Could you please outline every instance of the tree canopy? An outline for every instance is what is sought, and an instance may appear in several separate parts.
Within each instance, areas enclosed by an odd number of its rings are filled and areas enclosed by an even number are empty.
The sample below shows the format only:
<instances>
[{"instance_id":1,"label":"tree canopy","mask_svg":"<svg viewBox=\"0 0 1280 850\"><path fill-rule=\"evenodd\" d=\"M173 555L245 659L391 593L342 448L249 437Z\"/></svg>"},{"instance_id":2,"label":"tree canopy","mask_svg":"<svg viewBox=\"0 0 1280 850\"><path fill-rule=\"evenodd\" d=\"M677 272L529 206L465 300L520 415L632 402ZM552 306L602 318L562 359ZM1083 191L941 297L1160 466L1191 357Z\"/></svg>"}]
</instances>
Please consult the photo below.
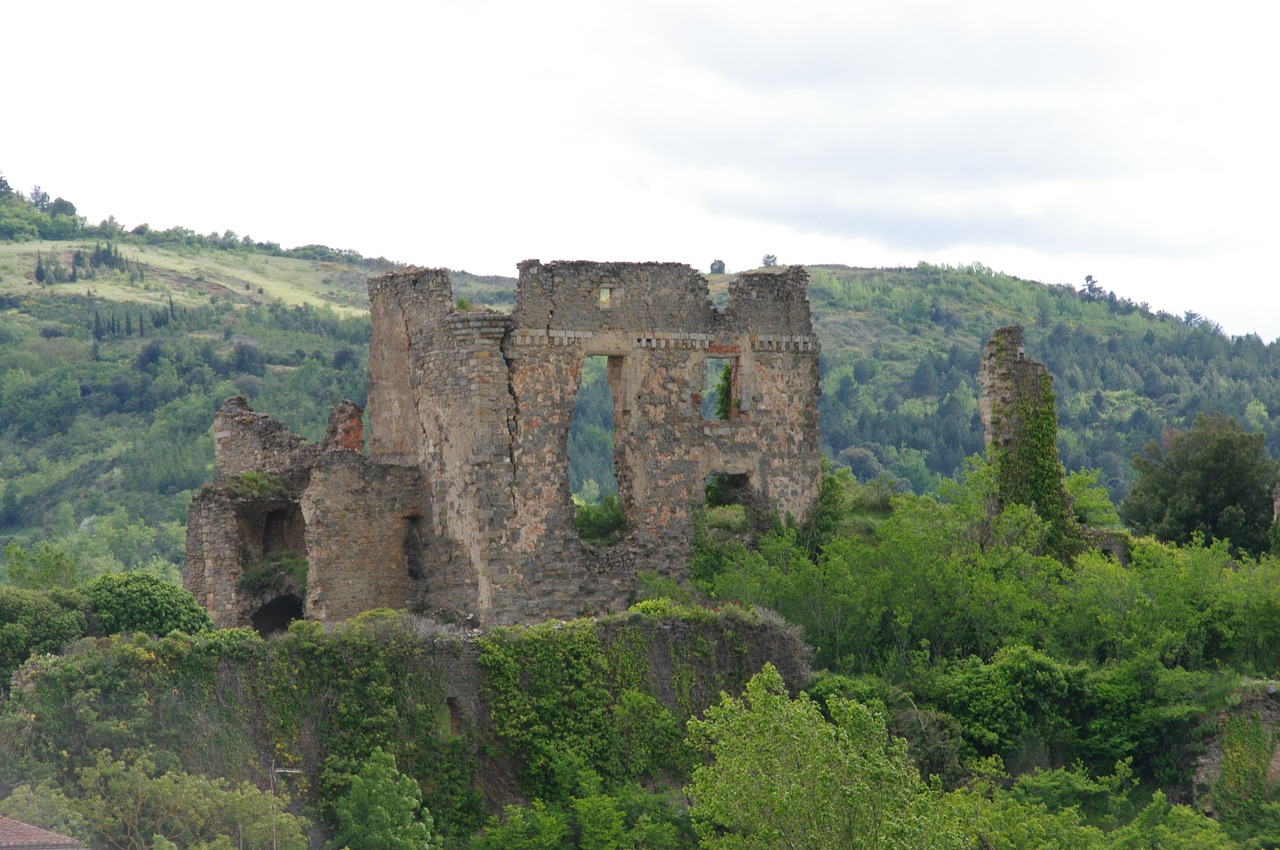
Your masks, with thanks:
<instances>
[{"instance_id":1,"label":"tree canopy","mask_svg":"<svg viewBox=\"0 0 1280 850\"><path fill-rule=\"evenodd\" d=\"M115 573L101 576L85 586L84 591L90 601L98 629L103 634L140 631L150 634L163 635L175 630L193 634L212 628L212 623L207 613L186 590L156 577L141 573Z\"/></svg>"},{"instance_id":2,"label":"tree canopy","mask_svg":"<svg viewBox=\"0 0 1280 850\"><path fill-rule=\"evenodd\" d=\"M358 774L352 776L348 792L336 802L335 811L338 828L329 846L346 850L432 850L441 846L432 831L432 817L422 806L422 793L416 781L397 770L394 756L378 747L372 751Z\"/></svg>"},{"instance_id":3,"label":"tree canopy","mask_svg":"<svg viewBox=\"0 0 1280 850\"><path fill-rule=\"evenodd\" d=\"M1237 550L1256 555L1269 550L1273 508L1272 495L1280 470L1280 464L1270 458L1265 448L1263 434L1248 433L1235 418L1217 414L1200 414L1187 432L1170 431L1162 441L1149 441L1132 461L1139 475L1128 497L1121 505L1121 515L1132 530L1174 543L1188 543L1198 534L1208 539L1229 539Z\"/></svg>"},{"instance_id":4,"label":"tree canopy","mask_svg":"<svg viewBox=\"0 0 1280 850\"><path fill-rule=\"evenodd\" d=\"M720 704L707 710L704 720L690 722L691 736L709 750L714 760L695 769L689 790L694 801L692 812L702 848L862 848L959 847L963 843L958 827L946 819L941 796L924 784L907 753L906 741L888 736L883 719L865 705L833 695L827 700L828 721L819 705L803 694L792 701L777 670L768 665L748 683L744 698L725 696Z\"/></svg>"}]
</instances>

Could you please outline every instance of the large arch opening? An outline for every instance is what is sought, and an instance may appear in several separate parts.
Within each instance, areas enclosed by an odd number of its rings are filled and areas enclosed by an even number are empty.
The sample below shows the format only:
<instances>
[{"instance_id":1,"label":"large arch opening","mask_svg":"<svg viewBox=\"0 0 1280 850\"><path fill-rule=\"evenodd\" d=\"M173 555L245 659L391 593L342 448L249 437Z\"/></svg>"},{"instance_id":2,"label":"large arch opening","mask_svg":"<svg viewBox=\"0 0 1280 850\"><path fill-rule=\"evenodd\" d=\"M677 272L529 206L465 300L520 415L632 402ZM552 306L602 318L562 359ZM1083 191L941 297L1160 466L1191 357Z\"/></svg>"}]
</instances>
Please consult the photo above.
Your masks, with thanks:
<instances>
[{"instance_id":1,"label":"large arch opening","mask_svg":"<svg viewBox=\"0 0 1280 850\"><path fill-rule=\"evenodd\" d=\"M303 618L304 610L302 601L296 595L288 594L272 600L257 610L251 618L251 626L263 637L286 631L290 623Z\"/></svg>"}]
</instances>

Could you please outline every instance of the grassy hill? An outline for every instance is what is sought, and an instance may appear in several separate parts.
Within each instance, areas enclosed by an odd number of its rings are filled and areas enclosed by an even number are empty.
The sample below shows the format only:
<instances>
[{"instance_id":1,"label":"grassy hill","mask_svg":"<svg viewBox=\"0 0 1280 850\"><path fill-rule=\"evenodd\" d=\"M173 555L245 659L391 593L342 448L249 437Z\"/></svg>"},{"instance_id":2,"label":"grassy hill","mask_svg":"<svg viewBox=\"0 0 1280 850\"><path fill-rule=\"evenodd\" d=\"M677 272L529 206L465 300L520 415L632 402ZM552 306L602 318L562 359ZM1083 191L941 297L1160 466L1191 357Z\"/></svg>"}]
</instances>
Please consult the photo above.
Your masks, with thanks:
<instances>
[{"instance_id":1,"label":"grassy hill","mask_svg":"<svg viewBox=\"0 0 1280 850\"><path fill-rule=\"evenodd\" d=\"M174 574L188 497L211 474L210 418L223 397L239 393L311 439L320 436L329 407L345 396L364 404L368 325L365 281L394 264L317 246L281 251L207 237L150 245L147 233L108 244L101 239L0 243L0 534L23 540L61 540L72 549L104 516L146 538L155 528L168 542L96 558L103 565L165 562ZM822 347L821 431L824 454L865 481L886 475L922 493L955 474L964 458L982 450L975 378L981 344L997 325L1023 324L1029 355L1048 364L1058 393L1061 456L1068 470L1097 469L1115 501L1124 497L1133 478L1130 457L1168 428L1185 428L1199 412L1221 411L1264 433L1274 455L1280 448L1280 349L1254 337L1228 338L1208 320L1157 313L1097 288L1051 287L1002 275L978 265L950 269L923 264L911 269L811 266L810 302ZM456 298L501 309L513 302L514 278L453 273ZM575 428L608 429L603 378L596 375ZM606 442L574 439L602 456L574 457L580 482L611 466ZM712 300L723 300L726 278L711 277Z\"/></svg>"},{"instance_id":2,"label":"grassy hill","mask_svg":"<svg viewBox=\"0 0 1280 850\"><path fill-rule=\"evenodd\" d=\"M1136 847L1128 831L1194 836L1218 824L1150 796L1156 786L1189 791L1196 753L1219 746L1222 778L1211 789L1220 820L1246 838L1275 827L1275 794L1263 778L1274 747L1258 720L1223 714L1230 705L1271 706L1277 664L1278 561L1233 557L1224 543L1178 548L1139 540L1131 570L1094 551L1070 565L1038 553L1034 516L1008 509L992 530L980 468L954 489L948 502L889 496L903 482L927 492L981 447L974 378L981 344L996 325L1023 324L1030 356L1048 363L1059 395L1061 452L1068 469L1099 468L1113 495L1122 495L1132 476L1128 458L1145 441L1211 410L1235 415L1277 449L1280 348L1253 337L1227 338L1210 321L1157 313L1097 288L1045 287L982 267L907 269L812 266L810 296L822 349L820 414L824 453L875 484L860 486L842 474L825 491L841 520L825 542L784 529L766 535L757 551L705 540L692 571L712 599L760 603L801 625L823 673L810 686L814 694L849 695L876 707L922 766L962 794L991 785L962 804L984 810L982 829L1048 846ZM212 475L212 414L223 398L237 393L313 440L339 398L365 403L368 326L363 280L392 264L314 245L287 251L224 237L169 236L161 245L142 233L115 238L0 244L0 542L31 571L53 570L64 557L82 578L129 569L176 579L190 494ZM691 705L668 718L643 688L606 693L595 678L640 670L632 656L601 658L594 623L549 624L477 644L496 670L527 674L541 689L513 677L491 722L515 755L510 764L476 767L491 752L443 705L431 677L416 677L424 646L454 658L463 644L417 620L374 613L332 634L312 622L269 644L242 630L191 638L100 637L34 663L0 709L0 791L21 805L17 785L57 776L70 790L89 767L115 772L139 751L164 761L163 770L264 780L266 758L292 758L318 728L334 748L305 764L321 818L370 746L387 746L429 794L429 806L457 847L480 822L477 787L548 800L525 810L529 816L588 819L584 803L627 810L627 829L647 823L687 832L687 753L677 747ZM81 616L71 636L91 632L75 594L3 590L31 628ZM513 279L456 273L454 297L501 308L512 303ZM614 783L646 776L639 758L661 744L679 764L661 764L655 794ZM601 426L606 388L590 385L578 424ZM226 687L231 662L262 671L261 689ZM0 633L0 655L35 644L16 628ZM1071 833L1072 840L1026 839L1025 824ZM996 756L1013 777L979 776L973 766ZM42 784L21 793L63 806L62 792ZM669 610L671 603L649 602L621 625ZM331 725L305 725L311 698ZM682 614L700 623L724 618L693 606ZM233 706L228 696L262 700L262 710ZM1192 839L1182 846L1261 846ZM712 300L723 298L726 279L714 278ZM217 746L192 744L191 728ZM684 659L673 647L653 657Z\"/></svg>"},{"instance_id":3,"label":"grassy hill","mask_svg":"<svg viewBox=\"0 0 1280 850\"><path fill-rule=\"evenodd\" d=\"M79 289L98 300L158 306L172 296L177 305L202 306L219 297L244 306L279 301L290 306L327 306L343 316L367 312L365 287L368 271L342 263L278 257L251 252L177 248L125 243L117 247L127 266L126 274L85 276L83 270L74 281L51 285L45 292L57 295L64 288ZM33 274L39 256L71 269L76 251L88 255L97 242L80 240L50 242L0 243L0 296L33 295Z\"/></svg>"}]
</instances>

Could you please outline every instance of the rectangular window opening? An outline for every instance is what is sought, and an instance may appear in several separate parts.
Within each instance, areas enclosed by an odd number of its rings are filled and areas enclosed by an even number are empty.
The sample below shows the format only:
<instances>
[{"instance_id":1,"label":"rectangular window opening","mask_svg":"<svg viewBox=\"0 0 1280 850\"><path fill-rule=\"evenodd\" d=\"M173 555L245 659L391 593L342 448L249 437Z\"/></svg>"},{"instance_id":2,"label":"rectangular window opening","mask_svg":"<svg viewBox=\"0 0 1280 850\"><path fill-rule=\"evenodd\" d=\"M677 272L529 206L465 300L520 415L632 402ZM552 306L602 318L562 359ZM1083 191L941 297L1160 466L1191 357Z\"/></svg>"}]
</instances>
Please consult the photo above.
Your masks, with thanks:
<instances>
[{"instance_id":1,"label":"rectangular window opening","mask_svg":"<svg viewBox=\"0 0 1280 850\"><path fill-rule=\"evenodd\" d=\"M751 527L751 516L747 508L751 498L751 483L748 474L716 473L706 477L704 481L703 520L705 529L715 536L721 534L740 534L748 532Z\"/></svg>"},{"instance_id":2,"label":"rectangular window opening","mask_svg":"<svg viewBox=\"0 0 1280 850\"><path fill-rule=\"evenodd\" d=\"M707 357L706 362L706 372L701 404L701 415L704 420L728 420L736 416L739 406L737 395L737 357Z\"/></svg>"},{"instance_id":3,"label":"rectangular window opening","mask_svg":"<svg viewBox=\"0 0 1280 850\"><path fill-rule=\"evenodd\" d=\"M614 435L614 419L615 401L609 379L609 356L587 356L584 361L568 437L569 485L575 508L575 526L585 542L606 544L618 541L625 529L625 521L619 500Z\"/></svg>"}]
</instances>

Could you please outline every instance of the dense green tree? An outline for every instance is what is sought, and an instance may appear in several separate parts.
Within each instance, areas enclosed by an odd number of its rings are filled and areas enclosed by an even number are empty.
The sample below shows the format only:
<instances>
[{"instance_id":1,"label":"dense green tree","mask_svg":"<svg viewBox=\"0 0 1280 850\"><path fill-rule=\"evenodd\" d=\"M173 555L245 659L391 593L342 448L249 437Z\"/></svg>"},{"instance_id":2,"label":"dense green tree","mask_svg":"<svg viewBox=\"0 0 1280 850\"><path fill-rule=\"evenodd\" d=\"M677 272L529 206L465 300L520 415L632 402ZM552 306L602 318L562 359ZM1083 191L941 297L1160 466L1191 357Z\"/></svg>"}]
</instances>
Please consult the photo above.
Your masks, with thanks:
<instances>
[{"instance_id":1,"label":"dense green tree","mask_svg":"<svg viewBox=\"0 0 1280 850\"><path fill-rule=\"evenodd\" d=\"M48 206L47 212L51 217L58 216L74 217L77 213L77 209L74 204L60 197L56 197Z\"/></svg>"},{"instance_id":2,"label":"dense green tree","mask_svg":"<svg viewBox=\"0 0 1280 850\"><path fill-rule=\"evenodd\" d=\"M568 817L563 811L536 800L528 806L506 806L501 817L492 817L485 830L472 841L470 850L560 850L569 831Z\"/></svg>"},{"instance_id":3,"label":"dense green tree","mask_svg":"<svg viewBox=\"0 0 1280 850\"><path fill-rule=\"evenodd\" d=\"M102 634L140 631L148 634L164 635L175 629L192 635L213 627L208 614L186 590L151 575L140 573L117 573L104 575L86 585L85 592L91 603L91 615L95 631Z\"/></svg>"},{"instance_id":4,"label":"dense green tree","mask_svg":"<svg viewBox=\"0 0 1280 850\"><path fill-rule=\"evenodd\" d=\"M1269 549L1272 518L1272 495L1280 470L1280 464L1270 458L1265 448L1263 435L1248 433L1235 418L1217 414L1200 414L1187 432L1171 432L1162 442L1151 441L1132 459L1139 476L1120 509L1121 515L1133 530L1175 543L1189 543L1198 534L1206 540L1229 539L1237 550L1256 555Z\"/></svg>"},{"instance_id":5,"label":"dense green tree","mask_svg":"<svg viewBox=\"0 0 1280 850\"><path fill-rule=\"evenodd\" d=\"M1232 840L1225 829L1216 821L1202 815L1187 806L1170 804L1162 791L1155 791L1151 801L1132 822L1110 835L1107 845L1108 850L1236 850L1245 847Z\"/></svg>"},{"instance_id":6,"label":"dense green tree","mask_svg":"<svg viewBox=\"0 0 1280 850\"><path fill-rule=\"evenodd\" d=\"M229 850L233 847L307 849L306 822L285 810L288 797L260 790L247 782L235 783L174 771L160 771L148 757L121 761L105 751L98 753L94 764L81 771L74 784L62 790L49 783L20 786L9 799L0 802L0 811L14 813L50 827L72 827L76 834L91 834L93 846L123 850L149 850L175 846L195 850Z\"/></svg>"},{"instance_id":7,"label":"dense green tree","mask_svg":"<svg viewBox=\"0 0 1280 850\"><path fill-rule=\"evenodd\" d=\"M433 834L432 817L422 805L422 793L416 782L396 769L395 757L378 747L372 751L358 774L351 777L349 789L335 804L336 831L328 846L337 850L439 850L439 838Z\"/></svg>"},{"instance_id":8,"label":"dense green tree","mask_svg":"<svg viewBox=\"0 0 1280 850\"><path fill-rule=\"evenodd\" d=\"M3 582L15 587L32 589L73 588L78 582L78 571L76 562L64 552L45 540L26 550L14 542L6 546L3 553Z\"/></svg>"},{"instance_id":9,"label":"dense green tree","mask_svg":"<svg viewBox=\"0 0 1280 850\"><path fill-rule=\"evenodd\" d=\"M46 592L9 587L0 587L0 691L5 690L12 672L34 653L50 653L59 651L67 643L82 636L87 626L85 611L88 603L82 595L74 591L53 590Z\"/></svg>"},{"instance_id":10,"label":"dense green tree","mask_svg":"<svg viewBox=\"0 0 1280 850\"><path fill-rule=\"evenodd\" d=\"M777 670L769 665L749 681L743 698L726 696L700 720L690 721L690 737L710 754L711 760L695 769L689 789L695 826L704 848L813 848L941 848L965 846L959 825L948 817L941 794L924 783L906 751L906 741L888 736L883 719L865 705L835 696L827 698L826 710L803 694L792 700Z\"/></svg>"}]
</instances>

